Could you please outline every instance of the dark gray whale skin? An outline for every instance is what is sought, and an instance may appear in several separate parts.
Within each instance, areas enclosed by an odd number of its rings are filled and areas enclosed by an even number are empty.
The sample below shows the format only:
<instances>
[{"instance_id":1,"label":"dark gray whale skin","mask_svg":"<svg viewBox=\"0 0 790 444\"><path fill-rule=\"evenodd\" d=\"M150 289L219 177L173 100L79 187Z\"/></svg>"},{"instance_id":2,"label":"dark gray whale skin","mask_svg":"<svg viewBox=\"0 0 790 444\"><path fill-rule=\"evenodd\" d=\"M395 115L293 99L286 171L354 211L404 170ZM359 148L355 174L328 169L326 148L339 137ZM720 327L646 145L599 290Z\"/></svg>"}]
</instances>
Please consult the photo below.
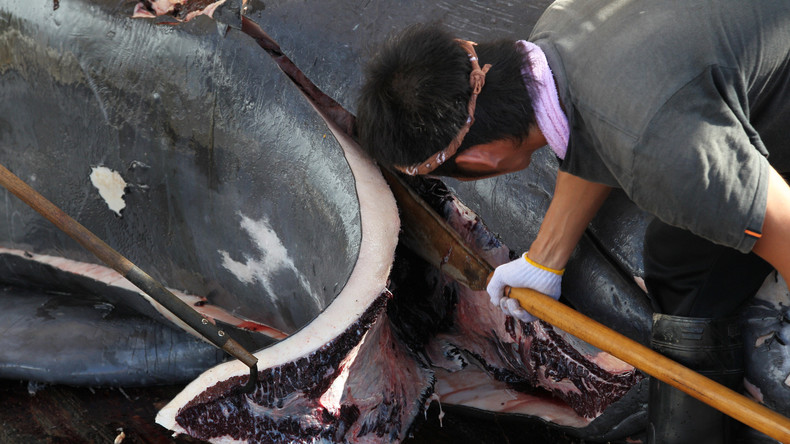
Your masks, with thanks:
<instances>
[{"instance_id":1,"label":"dark gray whale skin","mask_svg":"<svg viewBox=\"0 0 790 444\"><path fill-rule=\"evenodd\" d=\"M101 300L80 295L65 297L18 287L0 288L3 309L0 313L0 325L4 326L4 335L0 342L0 374L5 378L51 383L67 381L72 385L103 386L150 386L184 380L225 359L224 353L163 322L123 309Z\"/></svg>"},{"instance_id":2,"label":"dark gray whale skin","mask_svg":"<svg viewBox=\"0 0 790 444\"><path fill-rule=\"evenodd\" d=\"M66 1L54 12L50 2L2 1L0 9L0 161L170 286L209 296L210 300L250 317L292 332L321 310L312 301L260 302L266 291L258 281L246 285L227 272L216 252L225 250L237 262L260 254L240 225L241 213L255 220L266 216L289 249L298 270L314 270L311 282L322 289L324 305L352 267L358 230L350 181L341 179L345 167L331 135L296 91L252 43L232 32L221 37L215 24L204 17L174 29L128 18L130 5L111 1ZM478 40L500 37L524 39L547 2L404 2L252 2L250 16L270 33L311 80L352 112L363 65L371 47L388 33L414 21L443 20L463 37ZM590 227L569 265L563 288L564 298L578 309L645 343L652 310L648 299L632 278L642 275L641 238L649 218L621 194L615 193ZM526 172L473 183L446 182L515 251L526 249L533 238L550 198L558 161L544 149ZM158 322L141 316L121 319L125 308L94 300L101 295L90 294L75 302L73 293L4 289L9 298L28 298L19 305L22 322L41 322L51 309L62 310L63 318L90 328L98 321L127 322L118 329L120 339L130 331L162 328ZM2 246L96 262L92 257L6 193L0 223ZM149 338L143 342L160 353L155 362L179 363L184 369L158 375L167 382L191 379L197 372L223 358L213 348L174 330L162 339L171 347L184 347L183 352L162 349ZM114 346L98 349L74 347L79 355L60 365L61 373L48 375L55 380L74 377L81 365L107 355L132 369L126 374L103 376L97 365L88 371L95 374L74 383L131 385L156 383L150 368L138 370L121 360L120 341L106 341ZM102 165L121 173L129 184L121 218L111 213L87 179L91 167ZM48 336L60 332L64 343L82 339L62 336L69 328L55 326L51 333L39 332L36 347L56 348ZM304 160L299 182L281 175L291 155ZM2 375L24 377L18 355L7 359ZM0 276L17 285L6 259L1 257ZM274 289L293 284L295 277L285 273L274 280ZM767 394L781 400L787 388L777 383L777 390ZM275 159L262 157L261 151L276 145ZM638 413L626 421L639 423Z\"/></svg>"},{"instance_id":3,"label":"dark gray whale skin","mask_svg":"<svg viewBox=\"0 0 790 444\"><path fill-rule=\"evenodd\" d=\"M55 11L51 1L0 1L0 162L131 260L169 287L202 297L234 313L292 333L318 315L344 285L355 263L361 233L355 186L341 149L313 108L254 42L237 32L220 35L214 22L205 17L176 28L130 18L132 6L114 1L63 1ZM104 337L99 348L91 348L75 329L58 327L60 339L82 346L84 354L62 359L44 380L74 383L135 385L168 378L168 383L192 379L200 371L223 358L211 347L174 331L171 350L159 346L161 362L177 361L184 371L153 376L130 362L128 374L84 379L85 362L96 363L97 374L103 360L141 359L111 345L123 343L123 328L106 330L122 335L116 342ZM85 263L98 263L94 257L6 191L1 190L0 248L68 258ZM89 179L92 168L101 166L117 171L127 183L121 216L110 210ZM53 355L57 347L43 331L36 334L35 325L42 318L34 312L14 312L14 324L31 326L24 339L40 355ZM36 285L43 302L64 307L81 292L62 291L71 284L48 279L45 266ZM18 369L35 365L36 358L2 354L10 348L0 346L0 376L19 377ZM14 257L0 254L0 283L19 285ZM233 263L258 265L258 274L239 277L231 271ZM88 327L105 318L111 306L102 305L83 319ZM132 306L151 308L140 299L127 302ZM138 328L139 319L130 319L129 332Z\"/></svg>"}]
</instances>

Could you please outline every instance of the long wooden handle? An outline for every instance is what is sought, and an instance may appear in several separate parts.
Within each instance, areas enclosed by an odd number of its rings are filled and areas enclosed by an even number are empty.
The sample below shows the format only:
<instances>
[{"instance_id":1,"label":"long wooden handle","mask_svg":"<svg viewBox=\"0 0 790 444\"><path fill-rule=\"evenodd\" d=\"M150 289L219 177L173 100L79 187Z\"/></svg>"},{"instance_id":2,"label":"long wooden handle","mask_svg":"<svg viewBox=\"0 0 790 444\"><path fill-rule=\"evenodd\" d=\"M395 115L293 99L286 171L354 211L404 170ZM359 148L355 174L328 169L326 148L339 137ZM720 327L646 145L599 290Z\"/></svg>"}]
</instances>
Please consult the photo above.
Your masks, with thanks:
<instances>
[{"instance_id":1,"label":"long wooden handle","mask_svg":"<svg viewBox=\"0 0 790 444\"><path fill-rule=\"evenodd\" d=\"M638 343L559 302L545 295L530 289L517 288L510 290L509 296L518 300L523 308L531 314L605 351L627 363L707 404L749 426L783 443L790 443L790 419L684 366Z\"/></svg>"}]
</instances>

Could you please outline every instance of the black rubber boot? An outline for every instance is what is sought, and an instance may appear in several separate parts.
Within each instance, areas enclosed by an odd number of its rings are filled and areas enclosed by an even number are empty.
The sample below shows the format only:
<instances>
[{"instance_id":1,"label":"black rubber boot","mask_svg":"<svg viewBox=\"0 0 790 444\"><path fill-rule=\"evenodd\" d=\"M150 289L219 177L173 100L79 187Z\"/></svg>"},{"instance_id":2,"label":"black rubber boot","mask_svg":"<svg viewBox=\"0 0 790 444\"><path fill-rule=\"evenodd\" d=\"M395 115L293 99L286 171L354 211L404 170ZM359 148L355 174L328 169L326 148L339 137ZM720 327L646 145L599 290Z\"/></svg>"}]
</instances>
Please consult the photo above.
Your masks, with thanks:
<instances>
[{"instance_id":1,"label":"black rubber boot","mask_svg":"<svg viewBox=\"0 0 790 444\"><path fill-rule=\"evenodd\" d=\"M713 320L704 318L693 318L656 314L653 318L653 327L651 345L658 352L738 392L743 380L743 348L739 325L735 318ZM724 444L734 442L736 428L739 423L705 404L665 383L652 378L650 382L648 413L649 418L648 444Z\"/></svg>"}]
</instances>

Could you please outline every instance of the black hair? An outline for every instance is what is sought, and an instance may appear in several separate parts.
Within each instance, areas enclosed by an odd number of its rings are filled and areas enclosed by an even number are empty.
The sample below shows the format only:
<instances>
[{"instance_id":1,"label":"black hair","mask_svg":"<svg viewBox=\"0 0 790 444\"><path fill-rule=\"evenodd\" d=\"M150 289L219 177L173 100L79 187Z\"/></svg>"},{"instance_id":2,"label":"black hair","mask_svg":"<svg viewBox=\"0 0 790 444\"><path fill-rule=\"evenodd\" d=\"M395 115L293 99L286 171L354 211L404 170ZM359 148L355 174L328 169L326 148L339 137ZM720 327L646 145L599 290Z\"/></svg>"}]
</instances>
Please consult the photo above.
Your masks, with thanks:
<instances>
[{"instance_id":1,"label":"black hair","mask_svg":"<svg viewBox=\"0 0 790 444\"><path fill-rule=\"evenodd\" d=\"M437 24L412 25L400 34L386 41L366 67L366 78L357 105L357 131L362 147L384 166L405 166L420 162L446 147L466 121L468 101L471 95L469 76L472 68L465 50L460 47L451 34ZM486 76L486 82L477 100L475 119L458 152L470 146L505 138L521 139L526 137L535 120L531 99L521 74L523 57L517 50L513 41L501 40L495 42L479 44L475 49L481 66L489 62L492 66Z\"/></svg>"}]
</instances>

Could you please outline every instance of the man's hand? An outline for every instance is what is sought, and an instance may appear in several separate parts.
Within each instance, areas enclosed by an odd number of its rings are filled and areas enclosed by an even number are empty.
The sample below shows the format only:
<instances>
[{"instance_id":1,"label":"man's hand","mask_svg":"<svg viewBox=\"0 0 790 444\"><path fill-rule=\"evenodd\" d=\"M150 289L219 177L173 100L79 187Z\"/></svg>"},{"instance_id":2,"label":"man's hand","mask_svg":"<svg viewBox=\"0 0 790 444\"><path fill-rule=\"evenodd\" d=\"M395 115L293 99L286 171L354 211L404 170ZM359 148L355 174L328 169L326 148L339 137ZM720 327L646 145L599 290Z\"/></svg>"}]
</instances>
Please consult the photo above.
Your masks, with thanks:
<instances>
[{"instance_id":1,"label":"man's hand","mask_svg":"<svg viewBox=\"0 0 790 444\"><path fill-rule=\"evenodd\" d=\"M505 286L516 288L530 288L557 299L559 299L562 270L589 222L601 206L611 190L608 186L588 181L564 172L560 171L557 176L554 196L535 240L530 248L529 254L525 253L521 258L496 268L487 288L492 303L499 306L506 313L526 322L536 319L521 308L517 300L504 297L503 291Z\"/></svg>"},{"instance_id":2,"label":"man's hand","mask_svg":"<svg viewBox=\"0 0 790 444\"><path fill-rule=\"evenodd\" d=\"M499 306L505 314L513 316L525 322L533 322L536 318L522 309L516 299L505 297L504 292L505 286L516 288L530 288L545 294L557 300L561 293L561 282L563 271L547 268L529 259L528 254L524 253L522 257L496 268L487 288L492 304Z\"/></svg>"}]
</instances>

